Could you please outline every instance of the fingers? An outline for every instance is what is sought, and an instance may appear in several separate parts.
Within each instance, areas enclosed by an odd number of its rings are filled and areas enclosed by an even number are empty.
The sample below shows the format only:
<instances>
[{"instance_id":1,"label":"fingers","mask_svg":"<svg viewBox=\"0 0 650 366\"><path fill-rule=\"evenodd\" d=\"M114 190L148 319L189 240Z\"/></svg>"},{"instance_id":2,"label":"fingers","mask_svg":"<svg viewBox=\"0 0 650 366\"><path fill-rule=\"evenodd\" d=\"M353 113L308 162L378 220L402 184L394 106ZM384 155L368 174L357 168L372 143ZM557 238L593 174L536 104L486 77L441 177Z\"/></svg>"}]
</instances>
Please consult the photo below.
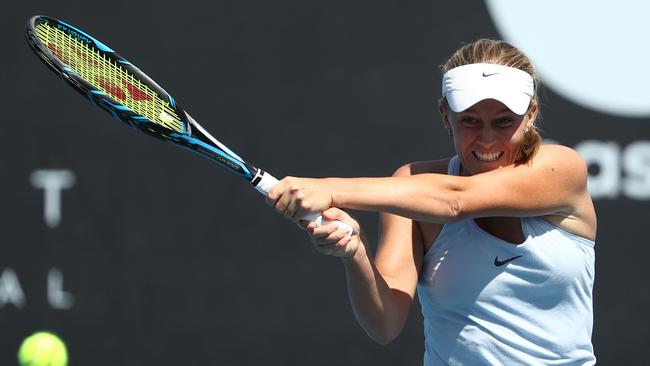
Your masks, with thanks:
<instances>
[{"instance_id":1,"label":"fingers","mask_svg":"<svg viewBox=\"0 0 650 366\"><path fill-rule=\"evenodd\" d=\"M309 230L311 238L318 239L325 239L329 237L339 231L336 223L331 223L326 225L318 226L314 223L310 223L310 225L313 224Z\"/></svg>"},{"instance_id":2,"label":"fingers","mask_svg":"<svg viewBox=\"0 0 650 366\"><path fill-rule=\"evenodd\" d=\"M271 188L268 193L265 200L268 205L274 208L276 212L295 222L298 222L294 218L296 215L296 202L299 198L292 194L292 190L288 186L286 177L280 181Z\"/></svg>"},{"instance_id":3,"label":"fingers","mask_svg":"<svg viewBox=\"0 0 650 366\"><path fill-rule=\"evenodd\" d=\"M289 218L292 217L295 210L294 197L291 196L289 188L287 182L287 178L284 178L277 183L271 188L267 194L265 201L269 206L274 207L275 211L284 216Z\"/></svg>"},{"instance_id":4,"label":"fingers","mask_svg":"<svg viewBox=\"0 0 650 366\"><path fill-rule=\"evenodd\" d=\"M296 223L308 215L317 213L330 207L332 203L332 194L324 183L319 179L289 177L285 177L273 186L269 191L266 198L267 204L275 208L275 211Z\"/></svg>"},{"instance_id":5,"label":"fingers","mask_svg":"<svg viewBox=\"0 0 650 366\"><path fill-rule=\"evenodd\" d=\"M332 202L332 196L330 192L319 188L315 181L298 178L287 177L281 180L270 189L266 198L267 204L273 207L276 211L292 221L302 229L307 231L314 246L318 252L328 255L347 257L353 255L361 244L358 233L360 232L359 224L344 211L330 206ZM322 212L324 220L322 224L302 219L311 213ZM350 226L341 225L341 221Z\"/></svg>"},{"instance_id":6,"label":"fingers","mask_svg":"<svg viewBox=\"0 0 650 366\"><path fill-rule=\"evenodd\" d=\"M343 221L349 218L350 216L344 211L340 209L335 207L331 207L321 213L324 219L328 220L329 221L335 221L333 220Z\"/></svg>"},{"instance_id":7,"label":"fingers","mask_svg":"<svg viewBox=\"0 0 650 366\"><path fill-rule=\"evenodd\" d=\"M309 230L318 227L318 226L315 222L311 221L303 220L298 220L296 223L297 226L304 230Z\"/></svg>"},{"instance_id":8,"label":"fingers","mask_svg":"<svg viewBox=\"0 0 650 366\"><path fill-rule=\"evenodd\" d=\"M323 254L336 256L340 257L344 256L348 251L348 244L352 241L352 237L351 237L343 232L337 231L339 232L333 233L326 238L320 239L311 239L315 249L319 252Z\"/></svg>"},{"instance_id":9,"label":"fingers","mask_svg":"<svg viewBox=\"0 0 650 366\"><path fill-rule=\"evenodd\" d=\"M311 240L316 250L327 255L342 256L346 256L351 250L350 244L353 238L344 230L340 230L336 224L329 224L327 225L309 229Z\"/></svg>"},{"instance_id":10,"label":"fingers","mask_svg":"<svg viewBox=\"0 0 650 366\"><path fill-rule=\"evenodd\" d=\"M346 212L338 208L332 207L322 212L322 216L325 222L330 222L335 221L339 223L339 228L347 231L349 235L360 232L360 227L357 221L351 216Z\"/></svg>"}]
</instances>

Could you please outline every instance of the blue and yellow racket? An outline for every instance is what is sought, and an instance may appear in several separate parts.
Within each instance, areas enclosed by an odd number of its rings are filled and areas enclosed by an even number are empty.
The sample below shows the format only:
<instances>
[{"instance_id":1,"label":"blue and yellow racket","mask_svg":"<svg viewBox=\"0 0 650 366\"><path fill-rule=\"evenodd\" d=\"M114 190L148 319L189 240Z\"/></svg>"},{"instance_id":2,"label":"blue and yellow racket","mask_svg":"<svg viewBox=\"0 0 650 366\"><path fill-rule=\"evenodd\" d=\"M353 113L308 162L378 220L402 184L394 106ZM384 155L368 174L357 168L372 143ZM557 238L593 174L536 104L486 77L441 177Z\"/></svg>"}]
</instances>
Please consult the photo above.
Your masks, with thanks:
<instances>
[{"instance_id":1,"label":"blue and yellow racket","mask_svg":"<svg viewBox=\"0 0 650 366\"><path fill-rule=\"evenodd\" d=\"M27 38L31 47L45 64L82 95L96 105L127 124L147 134L188 149L212 160L250 182L259 192L265 195L278 180L266 172L251 165L203 129L186 111L182 109L170 95L145 74L106 45L95 38L73 26L59 20L43 16L34 16L27 23ZM322 215L312 215L304 218L322 224ZM352 229L348 224L337 223L351 233Z\"/></svg>"}]
</instances>

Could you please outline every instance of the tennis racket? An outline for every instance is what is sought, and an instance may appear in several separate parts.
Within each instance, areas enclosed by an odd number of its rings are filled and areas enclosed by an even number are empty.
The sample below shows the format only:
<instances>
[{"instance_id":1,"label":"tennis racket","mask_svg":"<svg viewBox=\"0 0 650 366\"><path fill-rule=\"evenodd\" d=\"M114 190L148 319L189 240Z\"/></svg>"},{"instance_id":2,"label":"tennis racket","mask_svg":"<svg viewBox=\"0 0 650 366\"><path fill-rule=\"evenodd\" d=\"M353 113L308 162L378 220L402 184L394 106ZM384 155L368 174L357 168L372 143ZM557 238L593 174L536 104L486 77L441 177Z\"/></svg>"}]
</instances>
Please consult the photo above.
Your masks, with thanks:
<instances>
[{"instance_id":1,"label":"tennis racket","mask_svg":"<svg viewBox=\"0 0 650 366\"><path fill-rule=\"evenodd\" d=\"M27 39L31 47L43 62L69 85L92 103L133 128L164 141L175 144L214 161L250 182L256 190L266 196L271 188L278 182L276 178L246 161L211 135L194 120L185 110L180 107L173 97L135 66L123 58L102 42L73 26L62 21L44 16L34 16L27 23ZM325 223L321 215L315 214L303 218L321 225ZM347 230L351 234L353 229L347 224L337 221L339 228Z\"/></svg>"}]
</instances>

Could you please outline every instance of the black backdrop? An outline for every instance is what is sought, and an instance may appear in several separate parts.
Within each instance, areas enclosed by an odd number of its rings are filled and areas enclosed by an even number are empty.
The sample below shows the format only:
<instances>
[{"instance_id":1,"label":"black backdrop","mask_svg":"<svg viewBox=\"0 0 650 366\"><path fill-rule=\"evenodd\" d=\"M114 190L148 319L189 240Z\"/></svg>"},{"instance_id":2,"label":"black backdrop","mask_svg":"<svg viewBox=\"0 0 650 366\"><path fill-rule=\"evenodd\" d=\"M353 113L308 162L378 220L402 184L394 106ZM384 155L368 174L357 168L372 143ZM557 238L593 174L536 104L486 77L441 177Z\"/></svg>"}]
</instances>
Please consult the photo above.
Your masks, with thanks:
<instances>
[{"instance_id":1,"label":"black backdrop","mask_svg":"<svg viewBox=\"0 0 650 366\"><path fill-rule=\"evenodd\" d=\"M38 61L24 41L24 24L31 15L42 14L63 19L103 40L165 87L201 124L241 155L278 176L386 176L405 162L449 156L454 152L433 105L439 94L440 75L437 68L460 43L480 37L500 37L482 2L453 2L229 1L209 2L13 2L3 7L0 28L5 49L2 56L3 142L0 146L0 229L0 365L12 365L21 340L35 330L48 329L59 333L68 344L72 365L165 365L188 364L251 365L416 365L422 362L423 342L419 306L414 306L407 326L395 342L383 348L370 341L356 323L347 302L342 266L337 260L315 254L301 231L275 214L248 185L208 161L132 132L78 97ZM600 365L635 364L646 358L643 349L649 338L647 309L650 304L647 238L642 234L647 200L619 195L595 198L599 217L594 342ZM542 94L545 136L573 147L586 141L614 144L622 149L648 135L648 118L634 120L601 114L576 105L547 89ZM43 177L67 179L65 187L47 194L61 199L61 206L45 220ZM375 240L377 225L374 214L355 213ZM613 167L615 176L648 176L650 160L645 159L646 170L625 173ZM589 164L594 178L611 168L598 161Z\"/></svg>"}]
</instances>

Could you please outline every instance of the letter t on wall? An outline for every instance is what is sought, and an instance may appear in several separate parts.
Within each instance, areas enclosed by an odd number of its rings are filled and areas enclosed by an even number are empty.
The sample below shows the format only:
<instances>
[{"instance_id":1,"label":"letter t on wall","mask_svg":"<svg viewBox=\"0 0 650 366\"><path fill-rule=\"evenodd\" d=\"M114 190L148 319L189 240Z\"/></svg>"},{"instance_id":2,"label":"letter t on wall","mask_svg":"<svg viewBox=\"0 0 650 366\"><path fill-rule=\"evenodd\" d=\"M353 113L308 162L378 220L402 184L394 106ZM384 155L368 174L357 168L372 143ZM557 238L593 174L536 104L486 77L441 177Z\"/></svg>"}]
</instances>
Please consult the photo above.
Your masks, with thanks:
<instances>
[{"instance_id":1,"label":"letter t on wall","mask_svg":"<svg viewBox=\"0 0 650 366\"><path fill-rule=\"evenodd\" d=\"M75 175L72 171L63 169L39 169L32 172L30 176L30 181L33 187L44 190L44 219L47 226L53 228L59 225L62 219L61 210L61 190L68 189L74 186L76 179Z\"/></svg>"}]
</instances>

